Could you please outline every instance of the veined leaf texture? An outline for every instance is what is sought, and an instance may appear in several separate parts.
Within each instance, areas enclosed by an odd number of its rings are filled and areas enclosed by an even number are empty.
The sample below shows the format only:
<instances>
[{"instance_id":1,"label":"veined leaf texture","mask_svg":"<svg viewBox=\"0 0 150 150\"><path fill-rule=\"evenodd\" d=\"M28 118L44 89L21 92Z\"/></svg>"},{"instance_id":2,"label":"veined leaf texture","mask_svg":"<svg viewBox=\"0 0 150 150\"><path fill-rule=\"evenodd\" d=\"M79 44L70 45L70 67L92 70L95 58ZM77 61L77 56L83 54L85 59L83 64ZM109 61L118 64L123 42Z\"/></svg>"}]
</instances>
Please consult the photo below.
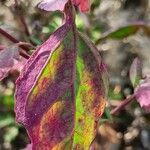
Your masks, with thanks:
<instances>
[{"instance_id":1,"label":"veined leaf texture","mask_svg":"<svg viewBox=\"0 0 150 150\"><path fill-rule=\"evenodd\" d=\"M16 103L15 108L17 121L23 124L27 130L32 143L32 150L88 150L95 136L98 122L104 110L106 98L106 88L105 83L106 75L106 71L102 66L102 61L98 51L93 44L88 38L77 31L74 22L74 18L66 15L66 22L55 32L49 37L49 39L36 49L35 53L30 57L16 83Z\"/></svg>"}]
</instances>

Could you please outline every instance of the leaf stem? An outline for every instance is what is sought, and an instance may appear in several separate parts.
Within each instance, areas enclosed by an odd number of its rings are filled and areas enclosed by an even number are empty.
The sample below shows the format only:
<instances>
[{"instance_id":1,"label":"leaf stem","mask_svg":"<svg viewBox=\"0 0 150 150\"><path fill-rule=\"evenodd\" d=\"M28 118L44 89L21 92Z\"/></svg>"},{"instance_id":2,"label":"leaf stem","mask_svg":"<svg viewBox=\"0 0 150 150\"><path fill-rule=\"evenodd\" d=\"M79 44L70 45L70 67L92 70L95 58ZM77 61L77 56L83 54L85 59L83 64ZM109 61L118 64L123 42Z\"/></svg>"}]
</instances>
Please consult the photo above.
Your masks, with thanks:
<instances>
[{"instance_id":1,"label":"leaf stem","mask_svg":"<svg viewBox=\"0 0 150 150\"><path fill-rule=\"evenodd\" d=\"M121 110L127 105L134 100L135 96L134 94L124 100L116 107L109 113L112 115L114 115Z\"/></svg>"},{"instance_id":2,"label":"leaf stem","mask_svg":"<svg viewBox=\"0 0 150 150\"><path fill-rule=\"evenodd\" d=\"M74 10L71 0L69 0L66 5L64 10L65 22L69 22L68 23L73 25L74 27L75 21L75 17Z\"/></svg>"}]
</instances>

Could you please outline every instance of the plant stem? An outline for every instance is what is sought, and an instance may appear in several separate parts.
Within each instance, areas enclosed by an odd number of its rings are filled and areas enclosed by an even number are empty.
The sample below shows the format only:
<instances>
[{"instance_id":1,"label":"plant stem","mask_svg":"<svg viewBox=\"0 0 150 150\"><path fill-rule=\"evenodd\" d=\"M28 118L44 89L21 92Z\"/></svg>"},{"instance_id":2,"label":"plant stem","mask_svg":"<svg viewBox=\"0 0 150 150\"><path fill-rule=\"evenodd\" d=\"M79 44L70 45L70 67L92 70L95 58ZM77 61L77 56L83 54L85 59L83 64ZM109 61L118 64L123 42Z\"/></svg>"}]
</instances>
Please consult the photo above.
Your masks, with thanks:
<instances>
[{"instance_id":1,"label":"plant stem","mask_svg":"<svg viewBox=\"0 0 150 150\"><path fill-rule=\"evenodd\" d=\"M14 37L1 28L0 29L0 34L7 38L8 39L12 42L15 43L19 43L19 41Z\"/></svg>"},{"instance_id":2,"label":"plant stem","mask_svg":"<svg viewBox=\"0 0 150 150\"><path fill-rule=\"evenodd\" d=\"M14 43L19 43L20 41L16 39L16 38L11 35L9 33L2 29L2 28L0 28L0 34L3 35L6 38L12 42ZM20 45L19 47L22 48L23 50L20 51L20 55L25 58L28 59L30 56L25 51L29 51L29 49L27 47L23 45ZM23 51L24 50L24 51Z\"/></svg>"},{"instance_id":3,"label":"plant stem","mask_svg":"<svg viewBox=\"0 0 150 150\"><path fill-rule=\"evenodd\" d=\"M24 28L24 30L27 36L30 36L30 33L26 22L24 16L20 13L18 13L18 14L20 21L22 24ZM14 0L15 2L16 9L17 8L20 8L21 7L18 2L18 0ZM19 10L20 9L18 9L18 10Z\"/></svg>"},{"instance_id":4,"label":"plant stem","mask_svg":"<svg viewBox=\"0 0 150 150\"><path fill-rule=\"evenodd\" d=\"M109 113L112 115L114 115L121 110L127 105L134 100L135 96L134 94L124 100L116 107Z\"/></svg>"},{"instance_id":5,"label":"plant stem","mask_svg":"<svg viewBox=\"0 0 150 150\"><path fill-rule=\"evenodd\" d=\"M75 16L74 11L71 0L69 0L65 7L64 11L65 13L64 12L65 16L65 22L66 22L74 26L75 26Z\"/></svg>"},{"instance_id":6,"label":"plant stem","mask_svg":"<svg viewBox=\"0 0 150 150\"><path fill-rule=\"evenodd\" d=\"M30 36L30 34L27 24L23 15L20 15L20 20L22 23L24 27L25 32L27 36Z\"/></svg>"}]
</instances>

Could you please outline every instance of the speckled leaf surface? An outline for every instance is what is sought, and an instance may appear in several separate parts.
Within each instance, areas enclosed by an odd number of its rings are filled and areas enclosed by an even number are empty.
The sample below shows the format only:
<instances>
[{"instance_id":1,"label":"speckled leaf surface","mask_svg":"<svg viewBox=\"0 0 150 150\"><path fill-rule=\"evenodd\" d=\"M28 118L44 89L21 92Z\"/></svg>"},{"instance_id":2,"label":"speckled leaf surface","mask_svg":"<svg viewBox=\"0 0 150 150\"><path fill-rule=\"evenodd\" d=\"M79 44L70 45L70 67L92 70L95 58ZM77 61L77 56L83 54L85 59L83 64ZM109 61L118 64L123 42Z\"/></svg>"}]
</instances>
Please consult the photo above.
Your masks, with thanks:
<instances>
[{"instance_id":1,"label":"speckled leaf surface","mask_svg":"<svg viewBox=\"0 0 150 150\"><path fill-rule=\"evenodd\" d=\"M71 86L72 86L74 70L75 58L75 53L73 35L71 28L68 24L66 24L59 29L40 47L36 51L29 60L25 67L16 84L16 115L17 121L23 123L25 126L33 143L33 149L50 149L60 142L65 137L71 133L73 128L71 124L73 124L73 118L74 109L72 104L74 100L73 96L74 96Z\"/></svg>"},{"instance_id":2,"label":"speckled leaf surface","mask_svg":"<svg viewBox=\"0 0 150 150\"><path fill-rule=\"evenodd\" d=\"M96 133L97 125L98 121L102 114L105 106L105 102L106 96L105 98L106 90L104 84L103 76L105 73L105 69L104 71L101 67L101 59L97 50L94 46L89 40L88 38L80 34L78 37L77 55L76 68L76 113L75 124L73 144L73 149L78 150L88 150L90 146L90 145L94 138Z\"/></svg>"},{"instance_id":3,"label":"speckled leaf surface","mask_svg":"<svg viewBox=\"0 0 150 150\"><path fill-rule=\"evenodd\" d=\"M26 64L21 74L16 83L16 103L15 108L17 121L23 124L27 130L32 143L32 150L88 150L95 136L98 121L102 114L105 106L105 98L106 92L103 79L105 74L105 70L103 70L101 66L102 62L98 52L88 38L78 33L74 27L70 23L66 23L56 31L46 42L41 45L31 57Z\"/></svg>"}]
</instances>

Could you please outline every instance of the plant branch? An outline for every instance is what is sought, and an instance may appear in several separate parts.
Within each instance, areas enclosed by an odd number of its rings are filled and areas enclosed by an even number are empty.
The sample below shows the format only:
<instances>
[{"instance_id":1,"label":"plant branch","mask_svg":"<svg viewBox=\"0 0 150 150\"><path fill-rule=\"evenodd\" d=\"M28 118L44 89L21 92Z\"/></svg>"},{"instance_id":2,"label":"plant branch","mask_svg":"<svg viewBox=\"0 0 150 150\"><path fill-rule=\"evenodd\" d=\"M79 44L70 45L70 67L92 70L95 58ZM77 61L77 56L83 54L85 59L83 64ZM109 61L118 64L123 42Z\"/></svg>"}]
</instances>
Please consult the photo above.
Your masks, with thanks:
<instances>
[{"instance_id":1,"label":"plant branch","mask_svg":"<svg viewBox=\"0 0 150 150\"><path fill-rule=\"evenodd\" d=\"M24 28L24 30L27 36L30 36L30 34L27 24L23 15L21 14L23 13L18 13L20 12L17 13L22 24ZM19 5L18 0L14 0L15 2L16 10L20 10L18 9L22 6Z\"/></svg>"},{"instance_id":2,"label":"plant branch","mask_svg":"<svg viewBox=\"0 0 150 150\"><path fill-rule=\"evenodd\" d=\"M20 43L21 42L4 30L2 28L0 28L0 34L3 35L6 38L12 42L14 43ZM22 45L19 46L21 48L24 49L20 51L20 55L25 58L28 59L30 56L26 53L26 51L29 51L28 47L26 47L26 46ZM24 50L24 51L23 51Z\"/></svg>"},{"instance_id":3,"label":"plant branch","mask_svg":"<svg viewBox=\"0 0 150 150\"><path fill-rule=\"evenodd\" d=\"M26 22L24 16L20 15L20 20L22 23L24 27L25 32L27 36L30 36L30 33Z\"/></svg>"},{"instance_id":4,"label":"plant branch","mask_svg":"<svg viewBox=\"0 0 150 150\"><path fill-rule=\"evenodd\" d=\"M112 115L114 115L121 110L127 105L134 100L135 96L134 94L124 100L116 107L109 113Z\"/></svg>"},{"instance_id":5,"label":"plant branch","mask_svg":"<svg viewBox=\"0 0 150 150\"><path fill-rule=\"evenodd\" d=\"M7 38L8 39L12 42L15 43L19 43L19 41L14 37L7 32L1 28L0 29L0 34Z\"/></svg>"}]
</instances>

